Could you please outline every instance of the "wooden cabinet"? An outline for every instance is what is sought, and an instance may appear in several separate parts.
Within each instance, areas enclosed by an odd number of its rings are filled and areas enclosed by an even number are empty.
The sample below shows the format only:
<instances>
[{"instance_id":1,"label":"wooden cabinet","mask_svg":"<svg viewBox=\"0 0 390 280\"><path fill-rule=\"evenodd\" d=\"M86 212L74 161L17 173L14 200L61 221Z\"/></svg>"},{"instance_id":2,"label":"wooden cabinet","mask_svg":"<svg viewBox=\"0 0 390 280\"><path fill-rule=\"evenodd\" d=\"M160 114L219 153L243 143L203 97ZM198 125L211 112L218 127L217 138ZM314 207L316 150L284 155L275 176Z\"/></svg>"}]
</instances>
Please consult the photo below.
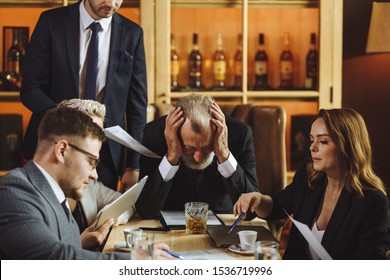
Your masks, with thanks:
<instances>
[{"instance_id":1,"label":"wooden cabinet","mask_svg":"<svg viewBox=\"0 0 390 280\"><path fill-rule=\"evenodd\" d=\"M234 53L237 47L237 33L243 33L243 85L241 90L221 92L204 91L218 98L233 99L242 103L249 103L253 101L274 99L293 101L313 101L318 102L318 107L324 108L339 107L341 102L342 16L342 1L332 0L281 1L243 0L230 1L218 0L211 1L199 0L186 1L182 0L141 0L141 24L144 28L148 48L151 54L148 58L149 79L154 80L154 85L150 88L149 99L156 103L170 103L175 99L185 94L170 91L170 33L174 33L180 58L181 72L179 82L187 82L188 55L192 46L191 37L194 32L198 33L200 38L200 49L204 57L204 83L209 86L211 77L210 71L211 57L215 49L216 33L222 32L224 40L224 50L228 57L228 83L232 81L233 61ZM253 60L257 45L256 38L260 32L264 33L266 38L266 50L270 57L270 67L269 80L273 89L268 91L257 91L251 90L253 83ZM284 32L289 32L291 39L291 48L294 55L295 75L294 80L297 90L278 90L279 69L278 71L279 56L282 50L282 37ZM309 37L311 32L318 34L319 66L319 90L298 90L304 83L306 53L310 45Z\"/></svg>"},{"instance_id":2,"label":"wooden cabinet","mask_svg":"<svg viewBox=\"0 0 390 280\"><path fill-rule=\"evenodd\" d=\"M141 24L145 32L145 42L148 67L148 97L150 103L174 103L176 99L190 92L170 92L170 32L175 35L176 47L179 57L180 70L179 81L184 87L188 81L188 57L192 47L192 33L199 33L199 48L204 58L203 65L203 82L208 88L212 78L212 55L216 48L217 33L222 33L224 50L227 56L227 84L233 84L233 59L237 46L237 37L240 32L243 37L242 52L243 80L241 89L230 91L218 91L206 90L201 93L215 97L218 102L249 104L275 104L285 108L287 115L287 152L289 158L290 144L291 116L301 114L315 114L319 108L332 108L341 107L342 29L342 11L343 1L332 0L192 0L141 0ZM254 58L257 47L257 38L259 33L265 33L265 48L269 56L269 83L273 89L259 91L253 90L254 76ZM294 57L294 90L279 90L279 59L283 46L283 32L289 32L291 47ZM317 47L319 54L319 88L314 90L304 89L306 55L310 47L310 36L312 32L317 34Z\"/></svg>"}]
</instances>

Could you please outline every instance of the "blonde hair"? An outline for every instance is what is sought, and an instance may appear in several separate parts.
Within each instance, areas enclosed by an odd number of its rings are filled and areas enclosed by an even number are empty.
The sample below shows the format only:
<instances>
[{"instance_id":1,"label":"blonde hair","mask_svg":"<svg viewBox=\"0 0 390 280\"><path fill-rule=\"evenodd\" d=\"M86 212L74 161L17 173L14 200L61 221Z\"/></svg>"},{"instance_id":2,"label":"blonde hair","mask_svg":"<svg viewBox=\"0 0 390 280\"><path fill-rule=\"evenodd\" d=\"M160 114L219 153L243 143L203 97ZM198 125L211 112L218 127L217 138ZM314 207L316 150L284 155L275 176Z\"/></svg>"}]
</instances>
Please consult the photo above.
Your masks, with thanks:
<instances>
[{"instance_id":1,"label":"blonde hair","mask_svg":"<svg viewBox=\"0 0 390 280\"><path fill-rule=\"evenodd\" d=\"M343 109L333 109L329 110L321 109L312 121L322 118L324 121L329 134L332 140L335 144L342 160L342 164L345 168L344 171L345 185L348 191L357 193L362 197L364 196L363 191L369 189L374 190L378 190L386 194L386 188L381 179L375 173L372 166L372 152L370 140L367 128L364 120L360 114L352 109L347 108ZM314 170L311 163L309 169L311 174L309 178L309 186L313 187L317 181L325 176L324 172Z\"/></svg>"},{"instance_id":2,"label":"blonde hair","mask_svg":"<svg viewBox=\"0 0 390 280\"><path fill-rule=\"evenodd\" d=\"M210 128L210 119L212 118L211 105L215 102L213 98L209 96L206 96L194 94L190 94L179 99L176 103L175 107L181 107L183 111L183 116L185 119L190 121L192 130L196 133L202 132Z\"/></svg>"},{"instance_id":3,"label":"blonde hair","mask_svg":"<svg viewBox=\"0 0 390 280\"><path fill-rule=\"evenodd\" d=\"M100 118L104 121L106 113L106 109L105 105L93 100L75 99L65 100L64 100L57 105L58 109L64 107L76 109L85 113L89 115L90 116L95 116Z\"/></svg>"}]
</instances>

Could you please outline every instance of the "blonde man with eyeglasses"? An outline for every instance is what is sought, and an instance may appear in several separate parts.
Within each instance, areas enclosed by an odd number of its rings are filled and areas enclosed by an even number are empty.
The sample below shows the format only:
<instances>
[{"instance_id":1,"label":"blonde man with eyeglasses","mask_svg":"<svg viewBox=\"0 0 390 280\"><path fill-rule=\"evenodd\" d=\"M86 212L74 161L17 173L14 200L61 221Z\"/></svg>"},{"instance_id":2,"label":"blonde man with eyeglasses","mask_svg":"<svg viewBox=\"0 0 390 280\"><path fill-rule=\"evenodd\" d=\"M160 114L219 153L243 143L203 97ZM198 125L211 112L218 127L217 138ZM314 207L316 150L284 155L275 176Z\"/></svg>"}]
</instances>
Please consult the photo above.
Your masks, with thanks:
<instances>
[{"instance_id":1,"label":"blonde man with eyeglasses","mask_svg":"<svg viewBox=\"0 0 390 280\"><path fill-rule=\"evenodd\" d=\"M94 232L94 228L97 213L103 208L121 195L122 194L107 187L101 182L97 180L90 180L88 186L84 189L84 193L83 197L80 201L76 201L70 198L68 200L72 214L79 226L80 233L80 237L82 241L83 248L88 249L95 249L101 246L108 235L110 227L113 225L114 221L108 221ZM57 107L66 107L78 110L88 115L97 124L98 124L102 129L106 113L105 105L93 100L75 99L61 101ZM126 224L134 212L133 206L129 205L129 209L116 219L115 225Z\"/></svg>"}]
</instances>

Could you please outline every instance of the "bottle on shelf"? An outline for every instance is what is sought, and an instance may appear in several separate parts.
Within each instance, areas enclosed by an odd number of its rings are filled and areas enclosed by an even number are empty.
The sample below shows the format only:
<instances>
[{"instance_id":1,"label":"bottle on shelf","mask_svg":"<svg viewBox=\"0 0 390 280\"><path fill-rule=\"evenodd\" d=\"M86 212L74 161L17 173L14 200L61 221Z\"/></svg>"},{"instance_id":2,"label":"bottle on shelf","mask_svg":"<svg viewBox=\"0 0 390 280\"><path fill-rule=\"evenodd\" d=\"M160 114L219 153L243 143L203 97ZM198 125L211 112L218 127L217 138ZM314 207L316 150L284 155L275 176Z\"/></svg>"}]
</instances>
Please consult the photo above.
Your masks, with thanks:
<instances>
[{"instance_id":1,"label":"bottle on shelf","mask_svg":"<svg viewBox=\"0 0 390 280\"><path fill-rule=\"evenodd\" d=\"M238 42L237 51L235 52L234 59L234 85L232 88L232 90L241 90L242 88L242 42L242 33L238 34Z\"/></svg>"},{"instance_id":2,"label":"bottle on shelf","mask_svg":"<svg viewBox=\"0 0 390 280\"><path fill-rule=\"evenodd\" d=\"M285 89L292 89L293 87L293 55L290 49L289 40L289 35L286 31L284 34L283 44L284 42L284 48L280 57L280 78L281 82L280 84L280 88Z\"/></svg>"},{"instance_id":3,"label":"bottle on shelf","mask_svg":"<svg viewBox=\"0 0 390 280\"><path fill-rule=\"evenodd\" d=\"M25 43L23 39L22 32L18 32L18 49L20 53L19 67L19 71L20 81L22 76L22 75L24 68L24 63L25 59L26 51Z\"/></svg>"},{"instance_id":4,"label":"bottle on shelf","mask_svg":"<svg viewBox=\"0 0 390 280\"><path fill-rule=\"evenodd\" d=\"M226 80L226 58L222 45L223 45L222 38L222 34L218 32L217 37L217 48L213 56L213 65L214 85L213 90L222 90L226 89L225 78Z\"/></svg>"},{"instance_id":5,"label":"bottle on shelf","mask_svg":"<svg viewBox=\"0 0 390 280\"><path fill-rule=\"evenodd\" d=\"M306 71L305 88L312 89L317 89L318 87L318 52L316 48L316 34L311 32L310 37L310 41L311 45L306 57Z\"/></svg>"},{"instance_id":6,"label":"bottle on shelf","mask_svg":"<svg viewBox=\"0 0 390 280\"><path fill-rule=\"evenodd\" d=\"M10 47L7 52L7 60L5 72L3 74L4 78L3 79L3 84L4 90L9 91L9 90L14 91L19 90L21 85L21 62L22 56L24 59L24 52L23 55L21 51L25 52L18 47L19 43L19 33L17 29L12 29L12 43Z\"/></svg>"},{"instance_id":7,"label":"bottle on shelf","mask_svg":"<svg viewBox=\"0 0 390 280\"><path fill-rule=\"evenodd\" d=\"M193 48L189 56L189 86L191 90L199 90L203 89L202 81L202 56L199 50L198 41L198 34L194 32L193 37Z\"/></svg>"},{"instance_id":8,"label":"bottle on shelf","mask_svg":"<svg viewBox=\"0 0 390 280\"><path fill-rule=\"evenodd\" d=\"M19 79L20 73L20 65L21 53L19 47L18 48L19 42L19 38L18 34L17 29L13 29L12 32L12 44L8 50L7 55L7 67L6 71L12 75L13 75L18 79Z\"/></svg>"},{"instance_id":9,"label":"bottle on shelf","mask_svg":"<svg viewBox=\"0 0 390 280\"><path fill-rule=\"evenodd\" d=\"M268 57L264 47L264 34L260 32L258 39L258 49L255 56L255 79L254 90L262 90L267 89L269 88L267 80L268 76Z\"/></svg>"},{"instance_id":10,"label":"bottle on shelf","mask_svg":"<svg viewBox=\"0 0 390 280\"><path fill-rule=\"evenodd\" d=\"M171 91L180 91L180 87L178 83L178 79L180 71L179 58L178 51L177 53L174 34L171 33L171 45L170 64L170 69L171 87Z\"/></svg>"}]
</instances>

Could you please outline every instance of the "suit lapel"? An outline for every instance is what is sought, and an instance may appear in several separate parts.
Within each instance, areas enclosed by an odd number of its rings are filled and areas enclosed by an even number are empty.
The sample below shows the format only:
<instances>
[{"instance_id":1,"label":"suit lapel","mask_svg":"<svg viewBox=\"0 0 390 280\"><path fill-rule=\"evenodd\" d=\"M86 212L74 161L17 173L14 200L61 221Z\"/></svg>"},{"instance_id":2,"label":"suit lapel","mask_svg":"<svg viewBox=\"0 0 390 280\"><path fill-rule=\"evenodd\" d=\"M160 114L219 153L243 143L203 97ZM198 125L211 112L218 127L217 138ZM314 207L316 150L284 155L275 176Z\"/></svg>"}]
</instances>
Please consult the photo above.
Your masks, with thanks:
<instances>
[{"instance_id":1,"label":"suit lapel","mask_svg":"<svg viewBox=\"0 0 390 280\"><path fill-rule=\"evenodd\" d=\"M61 205L59 204L58 200L45 177L36 165L31 161L30 162L26 164L25 169L32 184L43 197L51 206L56 213L57 211L55 210L60 210L60 213L64 213L65 214L63 210Z\"/></svg>"},{"instance_id":2,"label":"suit lapel","mask_svg":"<svg viewBox=\"0 0 390 280\"><path fill-rule=\"evenodd\" d=\"M299 215L299 221L306 224L310 228L312 227L313 223L319 207L320 207L325 188L324 184L323 184L316 186L314 189L310 190L307 194L308 198L304 200L304 205L302 205L301 209L302 209ZM306 211L303 209L313 209L313 211Z\"/></svg>"},{"instance_id":3,"label":"suit lapel","mask_svg":"<svg viewBox=\"0 0 390 280\"><path fill-rule=\"evenodd\" d=\"M61 225L69 224L69 221L61 205L50 186L46 178L34 163L31 161L25 165L25 169L30 180L35 189L38 191L51 207L55 213L56 217L58 221L58 232L61 233L62 231ZM70 214L70 218L73 219L73 218Z\"/></svg>"},{"instance_id":4,"label":"suit lapel","mask_svg":"<svg viewBox=\"0 0 390 280\"><path fill-rule=\"evenodd\" d=\"M79 88L79 30L80 26L79 11L79 4L69 6L68 12L69 16L64 18L64 26L66 38L67 49L68 53L69 65L70 65L73 79L73 81L77 89Z\"/></svg>"},{"instance_id":5,"label":"suit lapel","mask_svg":"<svg viewBox=\"0 0 390 280\"><path fill-rule=\"evenodd\" d=\"M329 222L323 237L322 242L325 248L331 248L332 242L333 244L334 237L337 233L338 230L345 219L345 215L346 215L350 207L353 194L350 193L344 188L341 193L336 205Z\"/></svg>"},{"instance_id":6,"label":"suit lapel","mask_svg":"<svg viewBox=\"0 0 390 280\"><path fill-rule=\"evenodd\" d=\"M125 34L125 30L121 24L121 20L122 21L118 15L114 14L112 19L111 28L111 40L110 45L109 60L107 72L107 77L111 77L115 77L115 70L119 61L121 51L122 43ZM107 78L105 87L110 88L113 79L109 79ZM105 94L109 91L105 90Z\"/></svg>"}]
</instances>

